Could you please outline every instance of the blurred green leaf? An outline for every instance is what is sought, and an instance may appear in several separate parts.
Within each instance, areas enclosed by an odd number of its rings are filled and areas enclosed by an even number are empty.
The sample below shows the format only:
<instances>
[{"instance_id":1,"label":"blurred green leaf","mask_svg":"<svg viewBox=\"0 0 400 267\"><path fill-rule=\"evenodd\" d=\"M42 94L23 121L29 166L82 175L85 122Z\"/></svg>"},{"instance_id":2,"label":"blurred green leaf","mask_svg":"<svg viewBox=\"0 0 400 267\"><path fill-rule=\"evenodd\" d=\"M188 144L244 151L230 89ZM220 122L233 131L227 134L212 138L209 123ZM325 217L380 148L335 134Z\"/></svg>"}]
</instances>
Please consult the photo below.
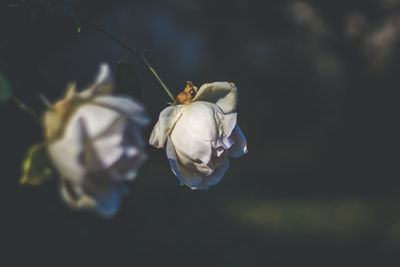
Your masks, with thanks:
<instances>
[{"instance_id":1,"label":"blurred green leaf","mask_svg":"<svg viewBox=\"0 0 400 267\"><path fill-rule=\"evenodd\" d=\"M287 200L255 199L249 200L242 200L233 205L226 211L237 220L246 225L259 228L266 231L278 233L282 235L295 235L301 233L323 236L328 236L341 239L352 238L362 235L377 223L373 221L376 210L374 203L367 202L363 200L347 198L339 199L310 200L296 199Z\"/></svg>"},{"instance_id":2,"label":"blurred green leaf","mask_svg":"<svg viewBox=\"0 0 400 267\"><path fill-rule=\"evenodd\" d=\"M39 185L51 179L53 175L53 171L51 161L48 155L45 143L37 143L30 147L27 153L27 155L23 162L22 169L23 173L20 179L20 184Z\"/></svg>"},{"instance_id":3,"label":"blurred green leaf","mask_svg":"<svg viewBox=\"0 0 400 267\"><path fill-rule=\"evenodd\" d=\"M12 95L12 90L10 82L8 80L4 74L0 71L0 102L6 101L10 99Z\"/></svg>"},{"instance_id":4,"label":"blurred green leaf","mask_svg":"<svg viewBox=\"0 0 400 267\"><path fill-rule=\"evenodd\" d=\"M79 33L83 30L82 29L79 18L78 17L75 21L75 28L77 33Z\"/></svg>"},{"instance_id":5,"label":"blurred green leaf","mask_svg":"<svg viewBox=\"0 0 400 267\"><path fill-rule=\"evenodd\" d=\"M124 62L118 60L117 65L117 91L123 94L131 95L132 96L136 98L140 97L142 93L142 88L139 82L139 80L135 71L132 66Z\"/></svg>"}]
</instances>

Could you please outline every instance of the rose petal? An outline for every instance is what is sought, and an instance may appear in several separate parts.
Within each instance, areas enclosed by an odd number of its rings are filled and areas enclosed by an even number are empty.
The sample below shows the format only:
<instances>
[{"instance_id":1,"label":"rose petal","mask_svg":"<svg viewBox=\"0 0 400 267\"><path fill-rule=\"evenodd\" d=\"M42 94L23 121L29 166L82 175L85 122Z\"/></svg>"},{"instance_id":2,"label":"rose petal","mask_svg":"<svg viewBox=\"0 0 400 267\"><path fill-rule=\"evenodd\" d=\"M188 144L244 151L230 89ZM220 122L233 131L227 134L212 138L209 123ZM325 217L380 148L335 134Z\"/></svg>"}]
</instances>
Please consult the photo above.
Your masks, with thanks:
<instances>
[{"instance_id":1,"label":"rose petal","mask_svg":"<svg viewBox=\"0 0 400 267\"><path fill-rule=\"evenodd\" d=\"M141 126L146 126L150 123L150 119L147 114L144 106L137 102L125 97L107 96L101 96L94 98L92 104L97 105L108 108L117 112L127 117L132 120L136 123Z\"/></svg>"},{"instance_id":2,"label":"rose petal","mask_svg":"<svg viewBox=\"0 0 400 267\"><path fill-rule=\"evenodd\" d=\"M195 189L202 189L206 190L210 187L215 185L220 182L220 181L223 177L226 171L229 167L229 159L228 156L222 165L221 165L217 168L214 171L211 175L204 177L203 181L200 186L199 186Z\"/></svg>"},{"instance_id":3,"label":"rose petal","mask_svg":"<svg viewBox=\"0 0 400 267\"><path fill-rule=\"evenodd\" d=\"M113 81L112 80L111 71L110 66L106 63L101 63L95 80L94 84L99 85Z\"/></svg>"},{"instance_id":4,"label":"rose petal","mask_svg":"<svg viewBox=\"0 0 400 267\"><path fill-rule=\"evenodd\" d=\"M243 133L238 125L236 125L235 129L232 134L233 137L235 141L234 145L230 148L229 152L231 157L237 158L247 153L248 152L247 147L247 142L245 137Z\"/></svg>"},{"instance_id":5,"label":"rose petal","mask_svg":"<svg viewBox=\"0 0 400 267\"><path fill-rule=\"evenodd\" d=\"M124 117L120 117L101 134L90 139L98 156L101 161L104 168L107 168L113 164L122 157L125 152L125 148L126 144L123 144L124 136L125 131L126 133L126 120Z\"/></svg>"},{"instance_id":6,"label":"rose petal","mask_svg":"<svg viewBox=\"0 0 400 267\"><path fill-rule=\"evenodd\" d=\"M178 122L177 122L173 132L175 132L178 126L182 132L189 131L191 135L203 140L210 141L217 139L219 132L219 128L217 122L215 118L219 116L215 114L219 112L222 114L220 110L216 105L206 102L196 102L189 104L187 109L182 115Z\"/></svg>"},{"instance_id":7,"label":"rose petal","mask_svg":"<svg viewBox=\"0 0 400 267\"><path fill-rule=\"evenodd\" d=\"M212 165L211 163L211 159L206 163L199 161L201 160L194 160L189 158L188 154L187 156L183 150L179 150L175 149L179 163L183 166L189 171L194 173L198 173L200 175L210 175L213 171Z\"/></svg>"},{"instance_id":8,"label":"rose petal","mask_svg":"<svg viewBox=\"0 0 400 267\"><path fill-rule=\"evenodd\" d=\"M220 157L225 150L223 147L219 146L220 147L215 147L217 148L213 149L213 155L217 155L215 156Z\"/></svg>"},{"instance_id":9,"label":"rose petal","mask_svg":"<svg viewBox=\"0 0 400 267\"><path fill-rule=\"evenodd\" d=\"M117 212L119 208L121 200L120 197L120 191L115 188L111 187L111 191L107 197L98 199L96 203L96 209L98 213L104 217L109 217L107 218L114 216Z\"/></svg>"},{"instance_id":10,"label":"rose petal","mask_svg":"<svg viewBox=\"0 0 400 267\"><path fill-rule=\"evenodd\" d=\"M77 209L92 209L96 208L96 203L95 199L89 196L84 194L80 188L80 186L76 186L72 183L67 180L61 180L59 186L60 184L59 189L62 199L66 204L72 208Z\"/></svg>"},{"instance_id":11,"label":"rose petal","mask_svg":"<svg viewBox=\"0 0 400 267\"><path fill-rule=\"evenodd\" d=\"M90 137L87 129L85 120L81 117L78 122L79 124L77 131L80 131L81 139L81 145L83 149L82 153L79 157L79 158L82 162L85 168L85 172L94 172L96 171L105 169L105 166L98 152L94 146L92 138Z\"/></svg>"},{"instance_id":12,"label":"rose petal","mask_svg":"<svg viewBox=\"0 0 400 267\"><path fill-rule=\"evenodd\" d=\"M72 117L70 122L68 123L67 130L76 130L76 123L82 118L84 119L87 129L89 137L94 137L101 134L116 121L122 116L119 113L113 110L106 108L89 104L80 107L75 113Z\"/></svg>"},{"instance_id":13,"label":"rose petal","mask_svg":"<svg viewBox=\"0 0 400 267\"><path fill-rule=\"evenodd\" d=\"M166 148L167 157L168 159L173 172L179 178L181 185L185 184L192 188L198 186L202 181L202 176L200 176L200 175L190 171L178 162L174 147L172 143L170 138L168 136Z\"/></svg>"},{"instance_id":14,"label":"rose petal","mask_svg":"<svg viewBox=\"0 0 400 267\"><path fill-rule=\"evenodd\" d=\"M211 83L207 83L202 85L198 91L198 92L192 101L204 101L213 103L219 106L224 113L231 113L235 111L237 107L238 97L237 88L233 86L227 82L215 82Z\"/></svg>"},{"instance_id":15,"label":"rose petal","mask_svg":"<svg viewBox=\"0 0 400 267\"><path fill-rule=\"evenodd\" d=\"M198 134L193 133L191 129L186 126L188 126L186 122L183 118L185 116L185 112L181 119L177 123L174 129L171 134L171 140L179 157L183 156L193 162L208 164L211 158L212 151L210 142L203 139L202 138L206 133L203 132Z\"/></svg>"},{"instance_id":16,"label":"rose petal","mask_svg":"<svg viewBox=\"0 0 400 267\"><path fill-rule=\"evenodd\" d=\"M83 99L90 99L96 96L104 94L108 94L112 92L114 86L111 73L111 69L107 63L102 63L99 68L99 70L95 79L95 80L91 86L87 89L79 93L79 97Z\"/></svg>"},{"instance_id":17,"label":"rose petal","mask_svg":"<svg viewBox=\"0 0 400 267\"><path fill-rule=\"evenodd\" d=\"M75 185L66 180L60 182L60 194L65 203L72 208L80 210L83 209L91 210L94 209L101 215L105 217L110 217L114 215L117 211L119 207L120 201L120 196L127 194L129 190L122 184L115 184L112 186L108 186L106 190L104 190L108 193L102 195L101 191L92 186L90 189L91 193L83 192L81 186ZM88 183L84 186L88 187Z\"/></svg>"},{"instance_id":18,"label":"rose petal","mask_svg":"<svg viewBox=\"0 0 400 267\"><path fill-rule=\"evenodd\" d=\"M236 125L237 121L237 113L225 114L219 112L215 114L217 114L218 118L217 120L219 128L219 137L227 137L231 136L232 132Z\"/></svg>"},{"instance_id":19,"label":"rose petal","mask_svg":"<svg viewBox=\"0 0 400 267\"><path fill-rule=\"evenodd\" d=\"M201 101L190 103L187 109L182 115L177 124L181 124L185 126L187 130L192 132L192 134L203 140L211 141L215 141L219 137L229 137L236 124L237 113L224 114L218 106L212 103Z\"/></svg>"},{"instance_id":20,"label":"rose petal","mask_svg":"<svg viewBox=\"0 0 400 267\"><path fill-rule=\"evenodd\" d=\"M57 168L60 173L62 177L68 178L69 180L75 184L78 184L82 180L85 175L85 168L84 163L82 160L83 148L82 144L84 140L83 139L83 134L81 128L82 127L78 120L72 120L69 124L65 131L63 138L49 144L48 147L48 151L56 168Z\"/></svg>"},{"instance_id":21,"label":"rose petal","mask_svg":"<svg viewBox=\"0 0 400 267\"><path fill-rule=\"evenodd\" d=\"M124 143L134 145L140 148L144 148L146 145L146 143L141 131L140 127L138 128L136 124L130 121L128 121L127 126L127 130L124 137Z\"/></svg>"},{"instance_id":22,"label":"rose petal","mask_svg":"<svg viewBox=\"0 0 400 267\"><path fill-rule=\"evenodd\" d=\"M121 146L126 126L126 120L114 111L101 107L90 105L83 105L76 113L68 125L66 131L67 133L76 131L81 133L81 145L84 149L83 153L86 160L86 164L89 164L92 171L107 168L121 157L124 151L122 146ZM67 134L63 139L63 141L69 140Z\"/></svg>"},{"instance_id":23,"label":"rose petal","mask_svg":"<svg viewBox=\"0 0 400 267\"><path fill-rule=\"evenodd\" d=\"M143 162L147 159L147 156L145 152L135 148L136 153L132 155L127 152L129 148L125 151L125 155L120 159L112 166L109 169L115 179L121 181L128 180L132 180L137 177L136 176L138 172L138 169Z\"/></svg>"},{"instance_id":24,"label":"rose petal","mask_svg":"<svg viewBox=\"0 0 400 267\"><path fill-rule=\"evenodd\" d=\"M171 168L174 174L179 178L180 182L181 185L185 184L179 168L176 154L175 150L169 137L168 136L166 147L166 151L167 157L169 161Z\"/></svg>"},{"instance_id":25,"label":"rose petal","mask_svg":"<svg viewBox=\"0 0 400 267\"><path fill-rule=\"evenodd\" d=\"M119 208L120 202L120 195L123 190L120 190L121 184L109 178L109 171L101 171L99 172L88 173L83 182L83 186L84 192L88 195L92 197L96 200L96 209L101 215L105 217L109 217L115 214Z\"/></svg>"},{"instance_id":26,"label":"rose petal","mask_svg":"<svg viewBox=\"0 0 400 267\"><path fill-rule=\"evenodd\" d=\"M150 144L158 148L164 147L167 137L174 127L176 123L180 117L187 107L186 105L177 105L171 106L166 108L160 113L158 121L154 127L149 140Z\"/></svg>"},{"instance_id":27,"label":"rose petal","mask_svg":"<svg viewBox=\"0 0 400 267\"><path fill-rule=\"evenodd\" d=\"M231 137L224 137L220 139L222 139L222 143L225 150L227 150L235 143L234 138L230 136Z\"/></svg>"},{"instance_id":28,"label":"rose petal","mask_svg":"<svg viewBox=\"0 0 400 267\"><path fill-rule=\"evenodd\" d=\"M225 137L219 138L215 141L211 142L213 150L213 155L219 157L221 156L223 152L230 149L230 148L234 143L235 142L233 137L231 136L229 137Z\"/></svg>"}]
</instances>

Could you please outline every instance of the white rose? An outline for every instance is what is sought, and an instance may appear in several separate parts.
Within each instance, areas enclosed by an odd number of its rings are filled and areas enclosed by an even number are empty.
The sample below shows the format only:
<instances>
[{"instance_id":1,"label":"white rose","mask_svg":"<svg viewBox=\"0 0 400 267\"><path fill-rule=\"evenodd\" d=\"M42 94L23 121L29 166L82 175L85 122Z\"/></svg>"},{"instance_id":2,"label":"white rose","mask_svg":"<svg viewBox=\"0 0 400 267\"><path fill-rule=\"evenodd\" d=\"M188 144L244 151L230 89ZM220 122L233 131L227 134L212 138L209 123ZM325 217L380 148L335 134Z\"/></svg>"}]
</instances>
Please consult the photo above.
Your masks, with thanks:
<instances>
[{"instance_id":1,"label":"white rose","mask_svg":"<svg viewBox=\"0 0 400 267\"><path fill-rule=\"evenodd\" d=\"M168 107L160 113L159 119L152 132L149 143L158 148L166 147L166 152L171 168L182 184L186 184L192 189L207 189L211 186L216 185L222 178L229 165L229 157L239 157L247 153L247 145L245 137L236 122L237 118L236 110L238 99L237 89L234 85L227 82L216 82L202 85L189 105L176 105Z\"/></svg>"},{"instance_id":2,"label":"white rose","mask_svg":"<svg viewBox=\"0 0 400 267\"><path fill-rule=\"evenodd\" d=\"M70 84L65 98L51 106L44 115L44 124L46 137L48 141L48 152L61 177L60 184L60 191L63 198L68 205L77 209L94 209L100 214L107 217L115 214L118 210L121 194L128 193L123 181L134 179L139 167L147 157L144 150L145 142L140 132L150 122L144 107L135 101L124 97L110 96L114 86L111 78L110 69L107 64L102 64L95 82L87 89L79 93L75 92L75 84Z\"/></svg>"}]
</instances>

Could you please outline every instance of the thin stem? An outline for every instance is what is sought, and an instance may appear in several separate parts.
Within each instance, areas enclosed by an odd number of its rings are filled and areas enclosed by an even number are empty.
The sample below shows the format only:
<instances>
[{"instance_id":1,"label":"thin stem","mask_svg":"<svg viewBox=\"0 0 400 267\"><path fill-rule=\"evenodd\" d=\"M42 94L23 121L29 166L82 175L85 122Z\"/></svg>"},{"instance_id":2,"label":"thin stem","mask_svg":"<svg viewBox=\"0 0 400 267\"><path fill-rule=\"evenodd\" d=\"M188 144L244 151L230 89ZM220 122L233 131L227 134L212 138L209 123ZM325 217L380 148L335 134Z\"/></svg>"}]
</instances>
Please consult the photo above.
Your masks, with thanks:
<instances>
[{"instance_id":1,"label":"thin stem","mask_svg":"<svg viewBox=\"0 0 400 267\"><path fill-rule=\"evenodd\" d=\"M158 74L143 55L141 52L134 48L129 47L112 34L104 29L101 24L97 23L94 21L79 14L75 13L75 16L88 23L92 25L124 49L125 49L136 55L146 66L152 73L166 92L173 102L175 100L174 96L162 80Z\"/></svg>"},{"instance_id":2,"label":"thin stem","mask_svg":"<svg viewBox=\"0 0 400 267\"><path fill-rule=\"evenodd\" d=\"M40 98L42 102L47 108L51 106L51 103L50 102L44 94L39 94L39 98Z\"/></svg>"},{"instance_id":3,"label":"thin stem","mask_svg":"<svg viewBox=\"0 0 400 267\"><path fill-rule=\"evenodd\" d=\"M39 125L41 120L40 117L34 110L30 108L26 105L20 100L17 97L13 96L12 99L21 110L25 111L31 115L36 121Z\"/></svg>"},{"instance_id":4,"label":"thin stem","mask_svg":"<svg viewBox=\"0 0 400 267\"><path fill-rule=\"evenodd\" d=\"M174 96L162 80L158 74L143 55L141 52L134 48L132 48L127 45L120 40L114 35L106 30L104 28L101 23L98 23L93 20L82 15L76 12L72 12L75 17L83 21L85 21L95 27L101 32L116 43L121 47L124 49L129 51L137 56L146 66L152 73L171 99L172 101L176 100ZM56 6L58 9L65 8L61 6ZM37 2L40 4L38 1Z\"/></svg>"},{"instance_id":5,"label":"thin stem","mask_svg":"<svg viewBox=\"0 0 400 267\"><path fill-rule=\"evenodd\" d=\"M70 11L70 15L75 17L90 24L95 27L105 35L115 42L124 49L125 49L136 55L146 66L152 73L171 99L172 101L176 100L174 96L162 80L158 74L155 70L149 63L145 57L143 56L141 52L134 48L132 48L120 41L116 36L109 32L104 29L101 23L98 23L91 19L76 12L73 12L71 9L63 7L61 1L55 1L59 3L52 7L62 11L66 10ZM43 3L37 0L33 0L38 4L43 6Z\"/></svg>"},{"instance_id":6,"label":"thin stem","mask_svg":"<svg viewBox=\"0 0 400 267\"><path fill-rule=\"evenodd\" d=\"M158 74L143 55L141 52L134 48L132 48L125 44L116 37L116 36L109 32L104 29L101 23L98 23L93 20L82 15L67 8L63 7L61 2L60 2L54 6L57 9L65 12L65 10L66 10L70 11L70 15L75 17L83 21L85 21L95 27L105 35L109 38L115 42L121 47L124 49L129 51L137 56L146 66L152 73L171 99L172 101L176 100L174 96L162 80ZM42 5L43 5L40 1L36 0L34 0L37 4Z\"/></svg>"},{"instance_id":7,"label":"thin stem","mask_svg":"<svg viewBox=\"0 0 400 267\"><path fill-rule=\"evenodd\" d=\"M161 79L157 73L148 62L146 58L140 53L137 55L148 68L154 75L163 88L166 92L172 101L176 100L175 99L174 95L173 95Z\"/></svg>"}]
</instances>

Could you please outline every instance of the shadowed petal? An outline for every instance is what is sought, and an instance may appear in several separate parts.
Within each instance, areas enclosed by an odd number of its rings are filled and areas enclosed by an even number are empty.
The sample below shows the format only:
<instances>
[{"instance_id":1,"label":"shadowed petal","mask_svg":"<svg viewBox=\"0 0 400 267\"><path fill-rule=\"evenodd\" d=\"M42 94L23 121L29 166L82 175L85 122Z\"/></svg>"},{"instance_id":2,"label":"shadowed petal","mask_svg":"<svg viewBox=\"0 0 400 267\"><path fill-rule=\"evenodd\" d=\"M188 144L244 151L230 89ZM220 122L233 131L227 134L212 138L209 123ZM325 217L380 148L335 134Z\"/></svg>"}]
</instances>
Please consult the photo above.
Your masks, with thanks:
<instances>
[{"instance_id":1,"label":"shadowed petal","mask_svg":"<svg viewBox=\"0 0 400 267\"><path fill-rule=\"evenodd\" d=\"M218 118L217 120L219 127L219 137L228 137L232 134L233 128L234 130L237 120L237 113L223 114L219 112L217 114Z\"/></svg>"},{"instance_id":2,"label":"shadowed petal","mask_svg":"<svg viewBox=\"0 0 400 267\"><path fill-rule=\"evenodd\" d=\"M80 186L76 186L72 183L65 179L64 179L60 181L59 188L62 199L67 205L74 209L93 209L96 207L96 203L95 199L83 193Z\"/></svg>"},{"instance_id":3,"label":"shadowed petal","mask_svg":"<svg viewBox=\"0 0 400 267\"><path fill-rule=\"evenodd\" d=\"M186 169L185 167L178 162L177 155L176 155L174 147L170 139L171 138L168 138L166 147L166 151L169 162L173 172L179 178L181 185L185 184L192 188L198 186L202 181L202 176Z\"/></svg>"},{"instance_id":4,"label":"shadowed petal","mask_svg":"<svg viewBox=\"0 0 400 267\"><path fill-rule=\"evenodd\" d=\"M236 125L235 129L232 134L233 138L234 138L235 142L229 151L230 151L230 156L236 158L237 158L247 153L248 152L247 147L247 142L245 137L243 133L238 125Z\"/></svg>"},{"instance_id":5,"label":"shadowed petal","mask_svg":"<svg viewBox=\"0 0 400 267\"><path fill-rule=\"evenodd\" d=\"M101 171L99 172L88 173L83 182L83 188L85 193L90 196L94 198L96 202L96 209L101 215L105 217L109 217L115 214L119 208L120 202L120 195L123 191L119 190L121 184L109 178L109 174L108 171Z\"/></svg>"},{"instance_id":6,"label":"shadowed petal","mask_svg":"<svg viewBox=\"0 0 400 267\"><path fill-rule=\"evenodd\" d=\"M123 157L117 161L114 165L110 167L110 171L115 180L121 181L128 180L132 180L136 177L139 168L147 158L147 156L145 152L133 147L128 147L125 151L125 153ZM132 148L132 152L131 149Z\"/></svg>"},{"instance_id":7,"label":"shadowed petal","mask_svg":"<svg viewBox=\"0 0 400 267\"><path fill-rule=\"evenodd\" d=\"M199 187L195 189L202 189L206 190L210 187L215 185L220 182L220 181L223 177L226 171L229 167L229 163L230 163L228 156L225 161L222 165L215 169L213 173L211 175L204 177L203 181Z\"/></svg>"}]
</instances>

